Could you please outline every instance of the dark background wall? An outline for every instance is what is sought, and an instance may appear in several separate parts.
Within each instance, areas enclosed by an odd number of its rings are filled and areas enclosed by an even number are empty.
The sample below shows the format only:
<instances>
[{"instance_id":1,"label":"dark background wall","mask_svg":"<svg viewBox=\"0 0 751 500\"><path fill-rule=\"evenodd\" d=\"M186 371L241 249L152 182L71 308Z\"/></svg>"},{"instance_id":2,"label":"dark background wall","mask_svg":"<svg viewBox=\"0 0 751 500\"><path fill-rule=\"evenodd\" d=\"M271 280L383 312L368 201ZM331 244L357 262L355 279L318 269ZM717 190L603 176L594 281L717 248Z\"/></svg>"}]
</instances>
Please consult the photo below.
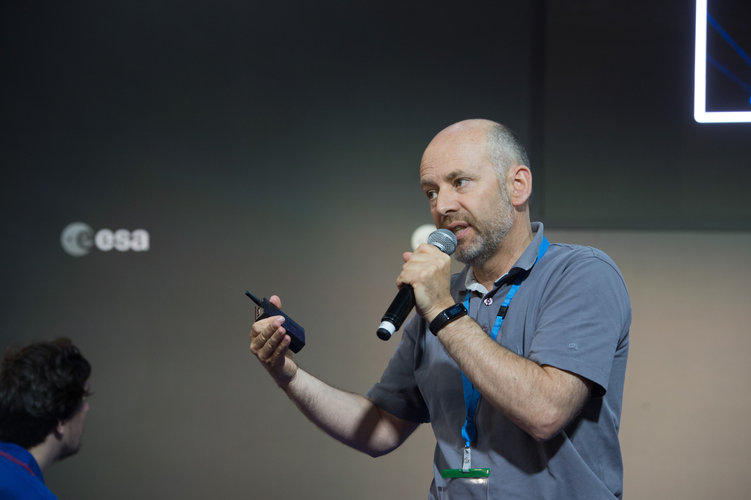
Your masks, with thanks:
<instances>
[{"instance_id":1,"label":"dark background wall","mask_svg":"<svg viewBox=\"0 0 751 500\"><path fill-rule=\"evenodd\" d=\"M746 194L750 180L751 126L747 124L697 124L693 119L694 40L694 5L690 2L577 2L550 2L547 11L546 85L543 96L544 146L541 150L545 168L543 206L546 219L555 225L584 228L659 229L750 229L751 209ZM751 8L747 2L709 0L709 10L749 51L748 30L737 25L738 19L747 19ZM731 81L710 68L707 76L715 81ZM749 86L745 93L745 111L751 111ZM750 65L736 55L739 67L747 73ZM730 82L725 88L734 92L741 87ZM745 83L751 86L751 73Z\"/></svg>"},{"instance_id":2,"label":"dark background wall","mask_svg":"<svg viewBox=\"0 0 751 500\"><path fill-rule=\"evenodd\" d=\"M63 335L72 337L94 364L92 409L82 454L49 470L49 482L62 498L217 498L274 497L367 498L423 496L431 476L432 437L424 429L394 454L374 462L331 441L299 417L246 351L251 308L242 291L282 295L287 311L307 327L310 342L298 359L309 370L349 390L364 391L376 380L396 344L377 341L374 332L414 229L430 219L416 179L421 150L439 129L462 118L487 117L510 125L529 148L535 177L534 212L555 235L594 242L616 257L630 283L635 303L634 346L624 409L624 454L627 465L655 452L634 447L648 425L682 410L681 402L666 406L636 390L665 375L639 355L640 345L668 357L674 343L651 344L668 305L696 300L690 283L681 285L684 300L662 304L651 276L661 276L661 257L695 272L696 262L740 266L724 270L737 279L749 271L731 253L748 249L751 207L746 195L749 178L750 125L699 125L692 120L694 5L674 0L659 3L580 0L563 4L537 0L532 2L168 2L4 2L0 8L2 211L2 343ZM73 258L61 249L61 231L78 220L94 230L148 231L149 251L103 251L92 245L87 255ZM626 484L660 485L661 478L635 466ZM708 364L706 371L735 380L743 375ZM729 332L739 335L745 328L723 309ZM734 300L749 301L741 280L730 288ZM681 435L651 444L675 450ZM749 14L746 4L725 1L740 16ZM735 355L750 347L735 337ZM718 243L699 250L694 239ZM731 484L748 484L739 471ZM661 284L683 274L673 269ZM689 340L703 333L683 330Z\"/></svg>"}]
</instances>

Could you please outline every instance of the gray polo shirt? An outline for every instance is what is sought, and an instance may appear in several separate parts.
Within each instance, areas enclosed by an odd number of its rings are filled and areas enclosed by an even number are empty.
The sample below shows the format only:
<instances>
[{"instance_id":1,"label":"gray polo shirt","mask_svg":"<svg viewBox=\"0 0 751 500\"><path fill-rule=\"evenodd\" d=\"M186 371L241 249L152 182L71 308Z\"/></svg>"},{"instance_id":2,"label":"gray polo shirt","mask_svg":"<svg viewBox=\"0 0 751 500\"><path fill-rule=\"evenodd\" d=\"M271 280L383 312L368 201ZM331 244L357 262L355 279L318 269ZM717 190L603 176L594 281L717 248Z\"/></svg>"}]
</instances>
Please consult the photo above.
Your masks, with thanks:
<instances>
[{"instance_id":1,"label":"gray polo shirt","mask_svg":"<svg viewBox=\"0 0 751 500\"><path fill-rule=\"evenodd\" d=\"M472 467L490 467L488 498L511 499L601 499L622 497L622 464L618 435L631 320L630 300L620 271L605 253L590 247L552 243L542 259L535 263L543 236L543 224L532 223L535 238L507 275L498 279L490 292L475 281L469 268L451 277L451 288L455 301L464 303L469 293L469 315L489 333L501 305L518 273L530 271L511 302L497 339L506 348L541 365L549 365L580 375L594 383L592 394L581 413L561 432L546 442L539 443L481 399L475 417L478 435L472 449ZM431 487L431 499L444 486L441 469L461 468L464 444L460 431L466 415L460 370L419 315L414 315L406 325L401 341L379 382L370 389L367 396L378 406L406 420L431 423L437 441L434 458L434 481Z\"/></svg>"}]
</instances>

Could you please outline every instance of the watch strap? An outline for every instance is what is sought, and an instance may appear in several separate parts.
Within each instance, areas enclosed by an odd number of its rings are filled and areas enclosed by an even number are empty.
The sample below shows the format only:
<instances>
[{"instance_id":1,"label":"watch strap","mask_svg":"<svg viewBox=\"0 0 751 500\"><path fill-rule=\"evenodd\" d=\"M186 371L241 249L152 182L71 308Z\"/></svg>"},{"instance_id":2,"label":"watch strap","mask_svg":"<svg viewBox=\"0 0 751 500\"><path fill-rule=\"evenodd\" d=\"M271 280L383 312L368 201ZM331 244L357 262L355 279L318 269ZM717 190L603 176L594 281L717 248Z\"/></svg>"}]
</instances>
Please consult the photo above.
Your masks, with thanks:
<instances>
[{"instance_id":1,"label":"watch strap","mask_svg":"<svg viewBox=\"0 0 751 500\"><path fill-rule=\"evenodd\" d=\"M462 303L457 303L442 311L430 322L429 327L430 331L435 335L444 327L449 323L463 316L467 315L467 311L465 307Z\"/></svg>"}]
</instances>

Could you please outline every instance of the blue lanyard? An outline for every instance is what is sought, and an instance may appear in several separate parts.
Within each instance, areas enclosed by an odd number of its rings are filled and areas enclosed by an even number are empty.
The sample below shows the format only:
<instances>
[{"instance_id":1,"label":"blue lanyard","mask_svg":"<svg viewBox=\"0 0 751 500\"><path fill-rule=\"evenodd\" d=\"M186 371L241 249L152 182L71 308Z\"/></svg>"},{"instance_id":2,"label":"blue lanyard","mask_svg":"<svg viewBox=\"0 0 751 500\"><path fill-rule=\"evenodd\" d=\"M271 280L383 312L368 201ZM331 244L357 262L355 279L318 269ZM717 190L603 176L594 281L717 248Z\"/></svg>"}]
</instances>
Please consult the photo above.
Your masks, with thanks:
<instances>
[{"instance_id":1,"label":"blue lanyard","mask_svg":"<svg viewBox=\"0 0 751 500\"><path fill-rule=\"evenodd\" d=\"M476 441L477 437L477 431L474 419L476 410L480 399L480 393L473 385L466 375L462 373L463 388L466 411L466 418L461 430L461 434L462 438L465 442L465 461L468 461L468 453L471 443ZM499 333L501 325L507 312L510 303L528 272L521 271L517 277L511 287L502 304L496 317L494 325L490 333L490 337L495 341ZM535 264L543 257L549 246L549 241L543 237ZM468 292L465 301L465 306L469 311L470 292ZM465 468L469 464L465 464Z\"/></svg>"}]
</instances>

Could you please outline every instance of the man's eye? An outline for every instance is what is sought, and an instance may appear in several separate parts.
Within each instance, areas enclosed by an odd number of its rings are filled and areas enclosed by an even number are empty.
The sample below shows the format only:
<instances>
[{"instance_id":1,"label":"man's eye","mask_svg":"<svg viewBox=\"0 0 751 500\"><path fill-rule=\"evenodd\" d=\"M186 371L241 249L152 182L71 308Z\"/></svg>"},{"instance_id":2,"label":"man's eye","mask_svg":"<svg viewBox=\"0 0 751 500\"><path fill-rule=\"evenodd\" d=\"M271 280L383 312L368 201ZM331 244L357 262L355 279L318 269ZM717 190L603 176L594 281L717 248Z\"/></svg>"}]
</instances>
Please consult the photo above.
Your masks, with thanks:
<instances>
[{"instance_id":1,"label":"man's eye","mask_svg":"<svg viewBox=\"0 0 751 500\"><path fill-rule=\"evenodd\" d=\"M433 190L429 191L425 191L427 192L425 193L428 199L431 200L435 199L437 195L437 192Z\"/></svg>"},{"instance_id":2,"label":"man's eye","mask_svg":"<svg viewBox=\"0 0 751 500\"><path fill-rule=\"evenodd\" d=\"M459 178L454 183L456 187L461 187L465 185L468 181L468 179L463 178Z\"/></svg>"}]
</instances>

